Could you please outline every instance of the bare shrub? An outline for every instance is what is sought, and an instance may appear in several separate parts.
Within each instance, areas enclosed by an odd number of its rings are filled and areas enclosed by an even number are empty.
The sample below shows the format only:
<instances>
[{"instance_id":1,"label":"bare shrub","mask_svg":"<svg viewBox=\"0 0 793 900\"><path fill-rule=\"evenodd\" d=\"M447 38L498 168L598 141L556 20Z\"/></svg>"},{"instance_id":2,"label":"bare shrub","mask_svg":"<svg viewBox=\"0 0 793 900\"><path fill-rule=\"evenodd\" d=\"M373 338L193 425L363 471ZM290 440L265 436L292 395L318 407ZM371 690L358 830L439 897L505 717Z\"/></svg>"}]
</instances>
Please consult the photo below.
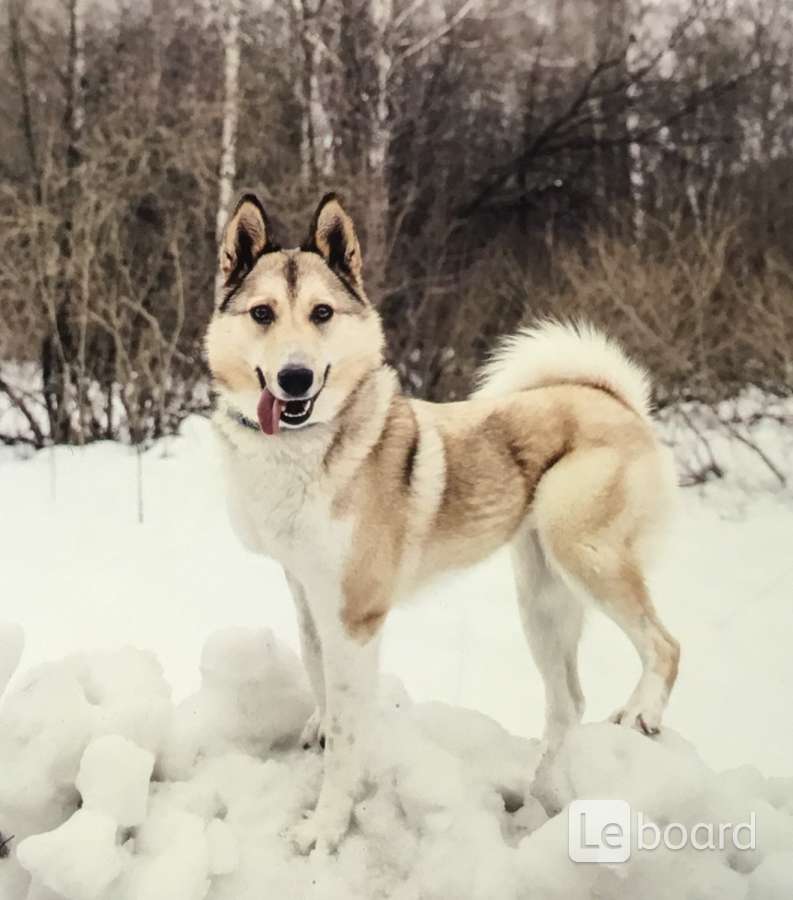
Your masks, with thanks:
<instances>
[{"instance_id":1,"label":"bare shrub","mask_svg":"<svg viewBox=\"0 0 793 900\"><path fill-rule=\"evenodd\" d=\"M0 21L0 100L7 125L0 139L0 440L42 444L116 438L138 443L174 429L185 415L207 404L200 342L212 300L217 226L233 193L246 186L260 190L283 244L296 246L321 192L342 190L360 226L371 296L381 303L394 362L408 391L436 400L461 398L470 390L472 374L498 336L539 315L585 315L616 335L653 370L662 405L687 396L711 403L750 384L783 394L791 383L791 253L784 240L793 225L788 184L791 138L790 11L783 3L671 2L660 22L656 3L498 0L371 4L348 0L245 5L235 0L141 4L7 0Z\"/></svg>"},{"instance_id":2,"label":"bare shrub","mask_svg":"<svg viewBox=\"0 0 793 900\"><path fill-rule=\"evenodd\" d=\"M62 442L82 443L99 438L119 437L136 442L173 430L186 412L206 402L200 341L212 297L210 260L214 258L214 237L201 231L214 206L214 180L200 180L209 170L208 160L184 158L185 147L131 134L120 125L109 140L97 133L90 158L82 162L74 176L80 180L69 210L68 252L64 252L63 223L64 172L50 172L45 186L50 202L40 203L21 190L5 189L0 196L0 288L4 301L0 340L0 358L38 362L43 383L37 402L26 401L8 382L0 391L22 411L30 427L27 437L39 446L46 437ZM190 204L176 202L164 180L180 180L192 190Z\"/></svg>"},{"instance_id":3,"label":"bare shrub","mask_svg":"<svg viewBox=\"0 0 793 900\"><path fill-rule=\"evenodd\" d=\"M648 239L640 244L624 237L618 230L594 229L585 234L581 241L552 249L548 267L534 274L530 265L522 283L512 277L513 290L523 291L525 318L547 315L570 319L581 318L595 322L623 343L652 372L661 405L686 398L711 403L736 395L745 386L754 385L772 393L789 393L793 388L791 353L793 346L793 267L775 250L756 253L745 245L746 224L736 217L723 216L698 225L680 216L664 223L651 223ZM500 301L498 316L511 318L520 301L513 296Z\"/></svg>"}]
</instances>

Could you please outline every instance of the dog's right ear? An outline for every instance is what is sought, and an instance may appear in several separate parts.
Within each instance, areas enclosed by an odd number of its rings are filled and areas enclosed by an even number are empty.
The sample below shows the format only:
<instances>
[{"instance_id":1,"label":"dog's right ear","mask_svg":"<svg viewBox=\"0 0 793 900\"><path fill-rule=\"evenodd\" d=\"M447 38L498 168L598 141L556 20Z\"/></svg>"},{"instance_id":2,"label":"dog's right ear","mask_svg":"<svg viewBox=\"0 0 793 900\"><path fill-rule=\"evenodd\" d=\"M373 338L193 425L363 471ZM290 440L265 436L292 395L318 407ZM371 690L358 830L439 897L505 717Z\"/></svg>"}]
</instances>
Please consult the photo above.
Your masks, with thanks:
<instances>
[{"instance_id":1,"label":"dog's right ear","mask_svg":"<svg viewBox=\"0 0 793 900\"><path fill-rule=\"evenodd\" d=\"M275 251L279 249L272 239L272 231L262 204L258 197L252 193L246 193L241 196L226 226L219 251L220 268L225 286L237 285L253 267L256 261L263 253Z\"/></svg>"},{"instance_id":2,"label":"dog's right ear","mask_svg":"<svg viewBox=\"0 0 793 900\"><path fill-rule=\"evenodd\" d=\"M336 193L328 193L321 200L316 210L310 227L309 236L301 249L317 253L324 258L328 266L344 281L361 291L362 287L362 269L361 250L352 219L343 208Z\"/></svg>"}]
</instances>

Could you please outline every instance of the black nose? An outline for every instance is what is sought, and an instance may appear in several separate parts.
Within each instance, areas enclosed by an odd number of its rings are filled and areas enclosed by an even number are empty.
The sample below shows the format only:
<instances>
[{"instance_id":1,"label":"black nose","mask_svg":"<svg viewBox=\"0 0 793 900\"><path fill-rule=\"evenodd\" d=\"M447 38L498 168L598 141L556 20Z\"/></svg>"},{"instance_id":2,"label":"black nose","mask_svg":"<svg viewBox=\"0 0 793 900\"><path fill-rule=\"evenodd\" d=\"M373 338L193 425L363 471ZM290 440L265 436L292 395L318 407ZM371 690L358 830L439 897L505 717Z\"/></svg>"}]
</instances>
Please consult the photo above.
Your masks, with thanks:
<instances>
[{"instance_id":1,"label":"black nose","mask_svg":"<svg viewBox=\"0 0 793 900\"><path fill-rule=\"evenodd\" d=\"M307 393L311 386L313 381L313 372L309 369L303 367L291 366L282 369L278 374L278 382L283 391L287 394L294 397L300 397Z\"/></svg>"}]
</instances>

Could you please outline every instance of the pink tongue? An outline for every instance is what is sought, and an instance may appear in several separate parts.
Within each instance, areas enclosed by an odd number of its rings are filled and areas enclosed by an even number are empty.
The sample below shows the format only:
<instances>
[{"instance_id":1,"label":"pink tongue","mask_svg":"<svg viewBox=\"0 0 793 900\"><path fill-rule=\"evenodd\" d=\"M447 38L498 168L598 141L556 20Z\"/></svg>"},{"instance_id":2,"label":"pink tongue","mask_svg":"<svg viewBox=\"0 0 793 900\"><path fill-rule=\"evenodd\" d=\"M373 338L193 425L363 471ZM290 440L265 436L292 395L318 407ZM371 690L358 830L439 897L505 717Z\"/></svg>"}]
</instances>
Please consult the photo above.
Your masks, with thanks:
<instances>
[{"instance_id":1,"label":"pink tongue","mask_svg":"<svg viewBox=\"0 0 793 900\"><path fill-rule=\"evenodd\" d=\"M269 435L277 434L280 429L280 418L283 405L266 387L262 392L260 399L257 406L257 414L260 426L263 432Z\"/></svg>"}]
</instances>

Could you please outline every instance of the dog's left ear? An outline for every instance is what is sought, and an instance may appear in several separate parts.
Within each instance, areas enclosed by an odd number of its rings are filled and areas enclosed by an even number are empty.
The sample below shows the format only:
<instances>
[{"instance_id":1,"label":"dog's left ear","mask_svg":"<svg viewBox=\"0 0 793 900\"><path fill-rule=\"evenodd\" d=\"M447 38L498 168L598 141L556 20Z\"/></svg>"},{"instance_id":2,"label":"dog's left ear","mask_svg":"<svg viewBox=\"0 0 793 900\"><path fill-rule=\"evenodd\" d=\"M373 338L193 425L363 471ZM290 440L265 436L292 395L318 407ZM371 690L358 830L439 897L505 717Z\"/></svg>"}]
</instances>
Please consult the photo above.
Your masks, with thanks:
<instances>
[{"instance_id":1,"label":"dog's left ear","mask_svg":"<svg viewBox=\"0 0 793 900\"><path fill-rule=\"evenodd\" d=\"M219 251L219 262L222 277L226 285L237 283L242 280L252 268L257 258L265 252L279 250L278 246L273 240L271 227L263 206L258 197L252 193L246 193L241 196L232 213L225 228Z\"/></svg>"},{"instance_id":2,"label":"dog's left ear","mask_svg":"<svg viewBox=\"0 0 793 900\"><path fill-rule=\"evenodd\" d=\"M309 236L304 249L319 253L333 271L357 287L362 288L362 263L360 246L352 220L343 208L339 199L335 193L329 193L322 198L312 220Z\"/></svg>"}]
</instances>

